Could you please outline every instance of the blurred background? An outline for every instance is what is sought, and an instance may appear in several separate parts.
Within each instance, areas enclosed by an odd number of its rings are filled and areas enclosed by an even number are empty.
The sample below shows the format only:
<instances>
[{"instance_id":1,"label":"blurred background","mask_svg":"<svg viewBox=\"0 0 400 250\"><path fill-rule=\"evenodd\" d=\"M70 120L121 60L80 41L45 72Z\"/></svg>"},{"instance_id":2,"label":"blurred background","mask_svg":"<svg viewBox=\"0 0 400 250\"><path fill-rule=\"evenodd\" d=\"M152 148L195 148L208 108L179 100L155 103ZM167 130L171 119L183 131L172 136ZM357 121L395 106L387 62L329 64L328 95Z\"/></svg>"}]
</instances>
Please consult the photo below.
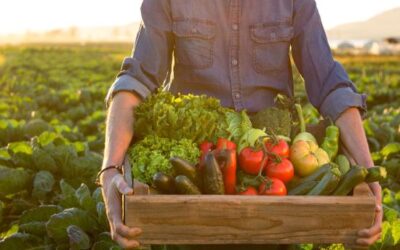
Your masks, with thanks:
<instances>
[{"instance_id":1,"label":"blurred background","mask_svg":"<svg viewBox=\"0 0 400 250\"><path fill-rule=\"evenodd\" d=\"M141 18L140 13L141 0L88 1L68 0L60 0L56 1L46 0L29 1L23 0L15 0L13 1L1 1L0 6L0 44L37 43L56 43L121 42L132 42L138 29ZM399 53L400 26L395 24L400 24L400 0L339 0L335 1L317 0L318 7L332 47L346 52L379 54L384 53Z\"/></svg>"}]
</instances>

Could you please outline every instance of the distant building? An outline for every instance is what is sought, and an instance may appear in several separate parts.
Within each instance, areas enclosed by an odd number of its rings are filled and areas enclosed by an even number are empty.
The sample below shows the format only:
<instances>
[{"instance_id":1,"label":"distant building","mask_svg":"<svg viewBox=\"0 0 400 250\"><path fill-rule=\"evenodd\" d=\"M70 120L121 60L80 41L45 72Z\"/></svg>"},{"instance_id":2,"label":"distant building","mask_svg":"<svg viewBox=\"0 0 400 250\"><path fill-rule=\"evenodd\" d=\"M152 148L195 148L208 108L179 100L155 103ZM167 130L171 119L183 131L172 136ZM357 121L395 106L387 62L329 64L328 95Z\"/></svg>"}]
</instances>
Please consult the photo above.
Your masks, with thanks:
<instances>
[{"instance_id":1,"label":"distant building","mask_svg":"<svg viewBox=\"0 0 400 250\"><path fill-rule=\"evenodd\" d=\"M364 45L363 52L368 54L375 55L391 55L396 53L396 52L391 45L385 41L370 41Z\"/></svg>"},{"instance_id":2,"label":"distant building","mask_svg":"<svg viewBox=\"0 0 400 250\"><path fill-rule=\"evenodd\" d=\"M345 41L341 43L340 43L337 48L337 49L342 50L351 50L355 49L355 44L354 46L351 42Z\"/></svg>"}]
</instances>

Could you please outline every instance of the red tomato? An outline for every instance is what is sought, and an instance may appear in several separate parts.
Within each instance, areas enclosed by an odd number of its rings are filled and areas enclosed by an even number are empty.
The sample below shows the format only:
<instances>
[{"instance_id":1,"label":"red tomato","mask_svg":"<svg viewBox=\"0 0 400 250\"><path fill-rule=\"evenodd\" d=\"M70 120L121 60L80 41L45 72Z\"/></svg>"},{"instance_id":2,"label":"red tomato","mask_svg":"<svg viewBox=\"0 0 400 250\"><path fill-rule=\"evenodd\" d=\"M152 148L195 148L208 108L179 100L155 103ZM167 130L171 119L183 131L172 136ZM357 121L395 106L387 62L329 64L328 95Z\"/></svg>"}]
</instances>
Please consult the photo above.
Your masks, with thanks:
<instances>
[{"instance_id":1,"label":"red tomato","mask_svg":"<svg viewBox=\"0 0 400 250\"><path fill-rule=\"evenodd\" d=\"M265 170L267 176L271 178L276 178L286 183L290 181L294 176L294 168L291 162L286 158L282 158L280 162L270 161L266 167Z\"/></svg>"},{"instance_id":2,"label":"red tomato","mask_svg":"<svg viewBox=\"0 0 400 250\"><path fill-rule=\"evenodd\" d=\"M218 138L216 146L216 149L223 149L236 150L236 144L233 142L227 139L223 138Z\"/></svg>"},{"instance_id":3,"label":"red tomato","mask_svg":"<svg viewBox=\"0 0 400 250\"><path fill-rule=\"evenodd\" d=\"M258 195L258 192L256 188L251 186L248 186L245 191L240 192L237 194L242 195Z\"/></svg>"},{"instance_id":4,"label":"red tomato","mask_svg":"<svg viewBox=\"0 0 400 250\"><path fill-rule=\"evenodd\" d=\"M276 142L273 141L275 140L269 139L264 143L268 152L272 153L284 158L288 158L289 156L289 146L287 142L285 140L281 139Z\"/></svg>"},{"instance_id":5,"label":"red tomato","mask_svg":"<svg viewBox=\"0 0 400 250\"><path fill-rule=\"evenodd\" d=\"M287 190L285 184L280 180L276 178L269 178L259 186L259 194L262 195L268 195L283 196L287 195Z\"/></svg>"},{"instance_id":6,"label":"red tomato","mask_svg":"<svg viewBox=\"0 0 400 250\"><path fill-rule=\"evenodd\" d=\"M264 154L262 150L254 150L254 149L250 147L246 147L240 152L239 156L239 160L240 168L246 173L256 175L259 173L261 168L264 169L265 166L267 162L267 159L265 159L265 165L264 163L261 167L262 163L264 156Z\"/></svg>"}]
</instances>

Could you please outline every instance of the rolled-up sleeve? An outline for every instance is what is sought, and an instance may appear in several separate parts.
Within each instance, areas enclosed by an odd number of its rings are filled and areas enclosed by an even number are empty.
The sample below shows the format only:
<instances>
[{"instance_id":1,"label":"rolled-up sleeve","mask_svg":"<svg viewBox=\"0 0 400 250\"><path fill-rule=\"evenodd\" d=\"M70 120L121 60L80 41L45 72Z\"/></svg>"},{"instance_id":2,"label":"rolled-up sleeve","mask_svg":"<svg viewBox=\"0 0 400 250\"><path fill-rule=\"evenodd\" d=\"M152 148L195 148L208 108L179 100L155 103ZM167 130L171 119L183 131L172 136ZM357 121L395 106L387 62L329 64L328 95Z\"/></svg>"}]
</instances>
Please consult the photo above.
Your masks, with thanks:
<instances>
[{"instance_id":1,"label":"rolled-up sleeve","mask_svg":"<svg viewBox=\"0 0 400 250\"><path fill-rule=\"evenodd\" d=\"M142 17L143 21L136 38L135 45L131 56L124 59L121 69L115 81L109 89L105 99L107 108L115 94L121 91L129 91L134 92L143 99L153 92L163 84L171 67L173 46L172 29L172 22L170 12L169 0L144 0L141 9Z\"/></svg>"},{"instance_id":2,"label":"rolled-up sleeve","mask_svg":"<svg viewBox=\"0 0 400 250\"><path fill-rule=\"evenodd\" d=\"M340 63L334 61L330 48L318 11L315 0L295 0L293 22L295 33L292 43L292 53L294 61L298 69L305 81L307 94L310 101L319 111L323 117L330 119L334 121L347 109L351 107L357 107L363 114L366 110L366 96L358 93L354 85L350 80L346 72Z\"/></svg>"}]
</instances>

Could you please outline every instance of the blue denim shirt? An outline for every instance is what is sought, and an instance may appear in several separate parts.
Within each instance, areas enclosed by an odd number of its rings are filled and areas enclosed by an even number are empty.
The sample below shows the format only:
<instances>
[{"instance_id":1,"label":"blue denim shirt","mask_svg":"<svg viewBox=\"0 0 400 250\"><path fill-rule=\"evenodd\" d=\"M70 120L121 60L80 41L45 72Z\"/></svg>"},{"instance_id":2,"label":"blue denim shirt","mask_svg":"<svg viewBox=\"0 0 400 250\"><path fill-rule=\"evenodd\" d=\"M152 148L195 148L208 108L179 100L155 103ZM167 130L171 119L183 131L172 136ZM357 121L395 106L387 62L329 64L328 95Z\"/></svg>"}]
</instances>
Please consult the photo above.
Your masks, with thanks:
<instances>
[{"instance_id":1,"label":"blue denim shirt","mask_svg":"<svg viewBox=\"0 0 400 250\"><path fill-rule=\"evenodd\" d=\"M171 92L204 94L215 97L221 100L222 105L239 110L245 109L253 113L263 108L274 105L274 97L279 93L294 96L290 52L298 69L305 81L307 93L310 101L320 112L323 116L335 120L345 110L350 107L357 107L365 111L365 96L357 93L354 85L341 65L333 59L323 26L314 0L144 0L141 8L143 23L137 36L132 56L125 59L118 77L109 90L106 100L107 105L117 91L133 91L143 98L167 82Z\"/></svg>"}]
</instances>

